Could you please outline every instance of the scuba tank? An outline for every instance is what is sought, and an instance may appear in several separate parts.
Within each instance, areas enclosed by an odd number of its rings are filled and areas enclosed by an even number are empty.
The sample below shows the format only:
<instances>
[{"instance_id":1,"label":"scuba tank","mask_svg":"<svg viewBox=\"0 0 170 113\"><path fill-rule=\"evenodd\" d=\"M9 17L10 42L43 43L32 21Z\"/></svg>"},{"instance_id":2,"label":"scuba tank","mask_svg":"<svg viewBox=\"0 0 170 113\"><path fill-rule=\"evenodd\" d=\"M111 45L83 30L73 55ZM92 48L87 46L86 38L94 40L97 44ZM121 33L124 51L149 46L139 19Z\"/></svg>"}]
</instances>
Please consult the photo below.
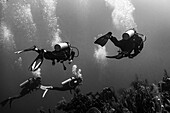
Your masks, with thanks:
<instances>
[{"instance_id":1,"label":"scuba tank","mask_svg":"<svg viewBox=\"0 0 170 113\"><path fill-rule=\"evenodd\" d=\"M124 33L123 32L122 36L124 39L128 39L132 37L132 35L133 37L136 32L134 29L130 29L128 30Z\"/></svg>"},{"instance_id":2,"label":"scuba tank","mask_svg":"<svg viewBox=\"0 0 170 113\"><path fill-rule=\"evenodd\" d=\"M75 79L75 77L72 77L62 82L61 84L64 85L71 81L73 79Z\"/></svg>"},{"instance_id":3,"label":"scuba tank","mask_svg":"<svg viewBox=\"0 0 170 113\"><path fill-rule=\"evenodd\" d=\"M35 84L36 86L34 87L37 87L40 83L41 85L41 77L33 78L34 77L27 79L27 80L20 84L20 86L21 88L26 87L26 86Z\"/></svg>"},{"instance_id":4,"label":"scuba tank","mask_svg":"<svg viewBox=\"0 0 170 113\"><path fill-rule=\"evenodd\" d=\"M61 51L62 50L70 47L70 44L66 42L62 43L59 43L54 46L55 51Z\"/></svg>"},{"instance_id":5,"label":"scuba tank","mask_svg":"<svg viewBox=\"0 0 170 113\"><path fill-rule=\"evenodd\" d=\"M21 89L22 88L29 84L30 82L29 78L28 80L27 80L20 84Z\"/></svg>"}]
</instances>

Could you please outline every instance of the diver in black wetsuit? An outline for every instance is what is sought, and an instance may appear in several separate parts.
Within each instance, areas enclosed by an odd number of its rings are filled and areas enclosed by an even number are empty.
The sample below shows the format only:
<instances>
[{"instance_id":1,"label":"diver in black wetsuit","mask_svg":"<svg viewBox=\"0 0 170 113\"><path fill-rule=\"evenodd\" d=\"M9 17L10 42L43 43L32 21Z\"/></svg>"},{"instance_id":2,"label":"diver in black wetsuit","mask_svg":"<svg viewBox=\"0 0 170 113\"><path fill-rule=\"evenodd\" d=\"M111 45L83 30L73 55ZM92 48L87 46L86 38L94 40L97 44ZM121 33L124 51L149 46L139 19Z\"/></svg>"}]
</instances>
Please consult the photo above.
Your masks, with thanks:
<instances>
[{"instance_id":1,"label":"diver in black wetsuit","mask_svg":"<svg viewBox=\"0 0 170 113\"><path fill-rule=\"evenodd\" d=\"M71 95L72 94L72 90L73 90L75 94L76 92L76 91L78 87L78 86L82 85L83 80L82 76L77 76L79 77L76 76L72 76L74 77L71 77L61 83L63 85L61 87L47 86L42 86L41 90L42 89L47 91L50 90L65 91L70 91ZM45 91L42 97L44 97L46 93Z\"/></svg>"},{"instance_id":2,"label":"diver in black wetsuit","mask_svg":"<svg viewBox=\"0 0 170 113\"><path fill-rule=\"evenodd\" d=\"M69 62L69 64L73 61L74 57L79 57L77 56L79 55L75 56L75 53L71 47L69 43L65 42L67 43L60 43L55 45L54 48L56 50L52 51L48 51L43 49L39 49L34 45L33 47L19 51L18 51L14 53L18 54L29 51L34 51L38 53L39 54L35 60L33 62L29 68L31 71L35 71L40 67L42 63L44 58L48 60L52 60L52 65L55 65L55 61L56 59L58 63L59 62L63 64L64 70L66 70L66 68L64 64L64 61L68 60ZM77 51L79 50L76 47Z\"/></svg>"},{"instance_id":3,"label":"diver in black wetsuit","mask_svg":"<svg viewBox=\"0 0 170 113\"><path fill-rule=\"evenodd\" d=\"M9 101L10 107L11 107L12 102L16 99L18 99L30 93L34 90L40 89L41 83L41 77L32 77L30 78L22 83L21 82L20 86L22 89L19 95L18 95L11 97L8 98L0 103L1 106L5 106Z\"/></svg>"},{"instance_id":4,"label":"diver in black wetsuit","mask_svg":"<svg viewBox=\"0 0 170 113\"><path fill-rule=\"evenodd\" d=\"M136 56L140 53L143 48L143 43L146 39L146 37L142 34L137 33L134 29L130 29L129 31L128 29L129 35L128 33L124 33L121 40L117 40L117 38L113 36L112 37L112 32L109 32L96 40L94 43L103 46L107 43L108 39L110 39L114 44L116 46L120 48L120 51L118 51L118 54L114 56L105 56L108 58L113 58L120 59L124 57L127 57L132 58ZM140 37L145 37L145 40L143 41L144 40ZM132 36L129 36L130 35Z\"/></svg>"},{"instance_id":5,"label":"diver in black wetsuit","mask_svg":"<svg viewBox=\"0 0 170 113\"><path fill-rule=\"evenodd\" d=\"M41 88L42 90L46 90L45 91L42 97L44 97L47 91L50 90L67 91L69 91L69 89L71 94L72 94L72 90L75 92L73 93L77 93L78 86L82 85L83 79L81 72L81 69L79 69L76 73L76 70L77 66L75 65L73 65L72 71L74 75L74 76L71 77L61 83L62 86L60 87L47 86L43 86L42 84Z\"/></svg>"},{"instance_id":6,"label":"diver in black wetsuit","mask_svg":"<svg viewBox=\"0 0 170 113\"><path fill-rule=\"evenodd\" d=\"M83 80L82 79L81 77L73 77L75 76L71 77L63 82L62 83L62 87L55 87L47 88L51 90L65 91L70 90L71 93L71 90L75 90L77 87L77 86L81 85Z\"/></svg>"}]
</instances>

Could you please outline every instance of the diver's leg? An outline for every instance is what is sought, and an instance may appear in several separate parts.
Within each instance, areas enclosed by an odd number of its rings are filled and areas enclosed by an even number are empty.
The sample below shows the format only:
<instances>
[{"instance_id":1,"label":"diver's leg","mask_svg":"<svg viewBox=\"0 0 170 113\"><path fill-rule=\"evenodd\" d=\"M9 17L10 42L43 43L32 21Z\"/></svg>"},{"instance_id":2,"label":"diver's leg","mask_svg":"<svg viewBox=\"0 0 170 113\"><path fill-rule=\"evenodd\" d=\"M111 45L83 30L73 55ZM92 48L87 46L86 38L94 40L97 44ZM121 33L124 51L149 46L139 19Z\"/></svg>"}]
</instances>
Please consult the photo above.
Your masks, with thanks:
<instances>
[{"instance_id":1,"label":"diver's leg","mask_svg":"<svg viewBox=\"0 0 170 113\"><path fill-rule=\"evenodd\" d=\"M10 97L6 99L0 103L0 104L2 107L5 106L10 99Z\"/></svg>"},{"instance_id":2,"label":"diver's leg","mask_svg":"<svg viewBox=\"0 0 170 113\"><path fill-rule=\"evenodd\" d=\"M128 57L131 58L132 58L138 55L140 52L138 48L139 47L135 47L134 49L134 53L133 54L129 54Z\"/></svg>"},{"instance_id":3,"label":"diver's leg","mask_svg":"<svg viewBox=\"0 0 170 113\"><path fill-rule=\"evenodd\" d=\"M27 93L28 95L28 89L27 92L24 88L20 93L21 94L11 97L9 97L9 98L5 100L0 103L2 105L0 106L4 106L9 100L10 107L11 109L12 102L16 99L18 99L26 95Z\"/></svg>"},{"instance_id":4,"label":"diver's leg","mask_svg":"<svg viewBox=\"0 0 170 113\"><path fill-rule=\"evenodd\" d=\"M9 101L10 109L12 104L12 103L14 100L19 98L23 96L20 95L15 95L17 96L9 97L5 100L0 103L2 107L5 106Z\"/></svg>"},{"instance_id":5,"label":"diver's leg","mask_svg":"<svg viewBox=\"0 0 170 113\"><path fill-rule=\"evenodd\" d=\"M143 48L144 46L144 43L142 41L139 47L138 48L140 52Z\"/></svg>"},{"instance_id":6,"label":"diver's leg","mask_svg":"<svg viewBox=\"0 0 170 113\"><path fill-rule=\"evenodd\" d=\"M16 99L18 99L24 96L30 92L31 91L25 88L21 90L20 94L12 97L10 97L0 103L2 105L0 106L5 106L9 100L10 109L11 108L12 102Z\"/></svg>"},{"instance_id":7,"label":"diver's leg","mask_svg":"<svg viewBox=\"0 0 170 113\"><path fill-rule=\"evenodd\" d=\"M26 49L14 52L17 54L18 54L29 51L35 51L39 53L39 49L34 45L33 47Z\"/></svg>"},{"instance_id":8,"label":"diver's leg","mask_svg":"<svg viewBox=\"0 0 170 113\"><path fill-rule=\"evenodd\" d=\"M139 45L141 46L136 45L134 49L134 53L132 54L130 54L129 58L132 58L136 56L140 53L143 48L143 44Z\"/></svg>"},{"instance_id":9,"label":"diver's leg","mask_svg":"<svg viewBox=\"0 0 170 113\"><path fill-rule=\"evenodd\" d=\"M15 99L18 99L22 97L22 95L17 95L13 97L9 97L9 103L11 109L12 103Z\"/></svg>"},{"instance_id":10,"label":"diver's leg","mask_svg":"<svg viewBox=\"0 0 170 113\"><path fill-rule=\"evenodd\" d=\"M55 60L52 60L52 65L55 65Z\"/></svg>"},{"instance_id":11,"label":"diver's leg","mask_svg":"<svg viewBox=\"0 0 170 113\"><path fill-rule=\"evenodd\" d=\"M62 65L63 63L63 69L66 70L66 67L63 61Z\"/></svg>"},{"instance_id":12,"label":"diver's leg","mask_svg":"<svg viewBox=\"0 0 170 113\"><path fill-rule=\"evenodd\" d=\"M24 96L30 92L31 91L27 88L23 88L20 93L20 94L13 97L10 97L9 101L10 99L9 105L10 103L10 108L12 103L15 99L18 99Z\"/></svg>"},{"instance_id":13,"label":"diver's leg","mask_svg":"<svg viewBox=\"0 0 170 113\"><path fill-rule=\"evenodd\" d=\"M142 50L144 46L143 40L141 38L137 38L135 43L134 44L134 53L129 55L129 58L132 58L138 55Z\"/></svg>"},{"instance_id":14,"label":"diver's leg","mask_svg":"<svg viewBox=\"0 0 170 113\"><path fill-rule=\"evenodd\" d=\"M113 43L115 46L120 47L121 45L119 41L118 41L116 37L111 36L110 39Z\"/></svg>"}]
</instances>

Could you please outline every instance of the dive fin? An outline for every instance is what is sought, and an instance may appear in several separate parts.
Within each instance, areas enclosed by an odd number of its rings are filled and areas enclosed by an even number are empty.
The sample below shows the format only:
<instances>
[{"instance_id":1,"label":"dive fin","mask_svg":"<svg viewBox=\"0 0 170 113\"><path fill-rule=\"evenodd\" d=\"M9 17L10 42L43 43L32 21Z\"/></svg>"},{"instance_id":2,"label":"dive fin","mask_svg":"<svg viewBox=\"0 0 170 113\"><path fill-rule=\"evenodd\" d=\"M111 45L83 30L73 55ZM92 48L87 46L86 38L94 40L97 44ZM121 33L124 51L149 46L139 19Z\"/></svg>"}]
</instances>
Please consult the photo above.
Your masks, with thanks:
<instances>
[{"instance_id":1,"label":"dive fin","mask_svg":"<svg viewBox=\"0 0 170 113\"><path fill-rule=\"evenodd\" d=\"M102 46L103 47L107 42L110 36L110 32L108 32L108 33L98 38L94 43Z\"/></svg>"},{"instance_id":2,"label":"dive fin","mask_svg":"<svg viewBox=\"0 0 170 113\"><path fill-rule=\"evenodd\" d=\"M5 99L7 100L2 101L0 104L2 107L6 105L9 100L10 99Z\"/></svg>"},{"instance_id":3,"label":"dive fin","mask_svg":"<svg viewBox=\"0 0 170 113\"><path fill-rule=\"evenodd\" d=\"M117 56L118 55L114 56L106 56L106 58L116 58Z\"/></svg>"},{"instance_id":4,"label":"dive fin","mask_svg":"<svg viewBox=\"0 0 170 113\"><path fill-rule=\"evenodd\" d=\"M111 58L120 59L126 56L123 56L123 54L117 54L119 55L111 56L106 56L106 58Z\"/></svg>"},{"instance_id":5,"label":"dive fin","mask_svg":"<svg viewBox=\"0 0 170 113\"><path fill-rule=\"evenodd\" d=\"M101 36L103 37L98 38L94 43L99 45L103 47L107 42L108 40L105 36Z\"/></svg>"},{"instance_id":6,"label":"dive fin","mask_svg":"<svg viewBox=\"0 0 170 113\"><path fill-rule=\"evenodd\" d=\"M43 62L43 58L42 55L38 55L37 57L30 66L29 69L31 71L35 71L41 66Z\"/></svg>"}]
</instances>

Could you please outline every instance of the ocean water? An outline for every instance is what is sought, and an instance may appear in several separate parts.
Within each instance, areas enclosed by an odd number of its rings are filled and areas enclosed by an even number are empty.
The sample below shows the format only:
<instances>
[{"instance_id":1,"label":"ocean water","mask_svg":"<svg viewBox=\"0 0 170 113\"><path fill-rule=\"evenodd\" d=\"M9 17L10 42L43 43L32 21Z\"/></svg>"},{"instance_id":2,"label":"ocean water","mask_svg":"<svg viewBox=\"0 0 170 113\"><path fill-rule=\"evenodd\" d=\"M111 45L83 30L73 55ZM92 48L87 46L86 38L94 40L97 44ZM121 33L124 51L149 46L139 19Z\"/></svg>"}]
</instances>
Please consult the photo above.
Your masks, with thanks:
<instances>
[{"instance_id":1,"label":"ocean water","mask_svg":"<svg viewBox=\"0 0 170 113\"><path fill-rule=\"evenodd\" d=\"M167 5L170 4L170 0L144 0L140 1L130 0L7 0L0 0L0 79L0 101L12 96L19 94L20 90L19 84L34 75L28 70L29 66L37 56L37 53L33 52L28 52L18 55L13 52L37 45L40 48L52 51L55 43L67 41L79 49L80 53L79 57L74 59L72 64L65 63L67 70L63 70L62 64L58 63L54 66L52 66L51 61L45 60L41 66L41 70L42 84L47 85L60 86L62 81L74 75L71 70L73 65L77 65L82 70L83 80L83 84L80 88L82 93L95 92L100 91L107 86L112 86L117 90L120 88L127 88L134 79L136 74L142 79L147 79L151 83L155 83L162 79L163 70L165 69L170 73L170 61L169 63L170 53L169 49L170 47L170 35L169 31L170 27L170 7ZM113 35L119 39L124 31L132 27L136 27L137 31L147 36L147 39L144 45L144 48L139 55L132 59L124 58L119 60L115 59L107 59L104 57L106 54L113 55L117 54L118 48L109 40L104 48L101 48L94 44L94 40L102 34L106 33L109 31L113 32ZM8 104L5 106L0 108L0 113L39 113L39 109L44 108L47 112L49 108L55 108L55 105L64 97L69 101L73 96L67 91L63 92L57 91L49 91L44 99L42 97L43 91L37 90L13 102L11 109ZM57 111L57 113L62 113L62 111Z\"/></svg>"}]
</instances>

